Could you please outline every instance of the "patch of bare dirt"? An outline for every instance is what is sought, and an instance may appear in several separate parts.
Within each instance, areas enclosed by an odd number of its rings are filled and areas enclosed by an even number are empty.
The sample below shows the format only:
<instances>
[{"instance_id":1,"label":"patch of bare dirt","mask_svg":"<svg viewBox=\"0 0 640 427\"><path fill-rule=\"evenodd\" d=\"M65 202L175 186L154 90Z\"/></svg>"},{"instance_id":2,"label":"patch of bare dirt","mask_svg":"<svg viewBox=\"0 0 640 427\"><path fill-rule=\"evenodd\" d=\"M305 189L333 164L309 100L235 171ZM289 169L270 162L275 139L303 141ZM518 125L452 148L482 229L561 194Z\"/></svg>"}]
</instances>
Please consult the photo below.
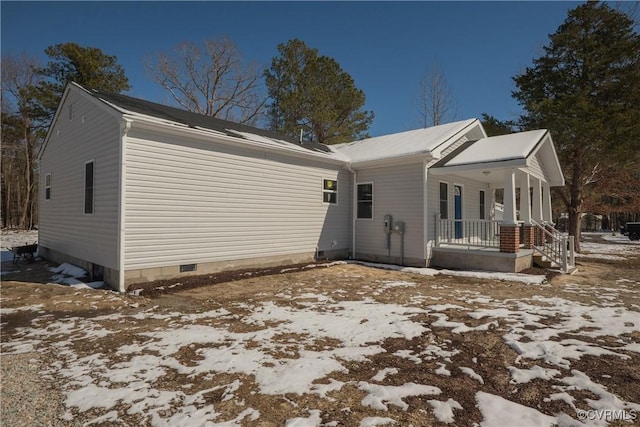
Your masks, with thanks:
<instances>
[{"instance_id":1,"label":"patch of bare dirt","mask_svg":"<svg viewBox=\"0 0 640 427\"><path fill-rule=\"evenodd\" d=\"M267 303L301 309L321 295L331 302L370 300L419 308L449 304L461 307L438 310L450 320L473 327L495 320L495 325L481 331L454 333L450 328L431 325L438 317L430 313L415 314L411 319L429 330L414 339L389 338L378 344L385 350L360 361L342 361L343 368L316 382L329 385L329 378L345 383L339 390L328 391L324 397L317 394L263 395L250 375L225 373L189 375L170 368L153 385L158 390L181 390L190 394L202 391L202 403L213 405L221 420L231 420L249 406L261 413L257 420L244 419L240 424L250 426L281 426L288 418L309 416L310 409L320 409L323 423L334 421L343 426L357 425L366 416L390 417L400 425L439 425L428 401L454 399L465 409L455 411L456 425L471 425L483 421L475 400L476 391L485 391L551 415L561 412L575 413L566 402L546 399L557 391L554 382L537 379L524 384L514 384L507 368L513 366L523 369L536 365L561 370L561 376L569 376L572 372L534 360L517 360L517 353L505 343L504 336L512 325L501 319L474 319L468 316L468 311L492 307L493 302L514 302L526 299L559 297L587 304L606 302L607 289L617 289L615 302L629 308L640 307L640 259L630 259L624 262L579 261L579 271L573 275L556 275L545 285L526 285L521 283L439 275L431 277L353 265L339 265L308 269L303 264L280 275L283 268L234 272L179 279L183 286L170 288L177 280L134 285L129 289L142 289L139 296L102 290L73 290L63 286L22 283L16 281L4 282L1 290L2 308L41 306L38 310L18 310L2 315L2 342L19 339L25 329L58 319L94 319L105 316L99 323L113 333L100 337L76 340L72 347L79 357L114 354L124 347L152 340L154 331L165 330L184 316L224 309L230 314L214 318L195 318L188 324L214 326L235 333L253 333L270 326L241 322L258 304ZM572 363L572 368L584 372L621 398L631 402L640 402L640 355L626 350L626 358L610 356L586 357ZM361 403L367 394L359 386L360 382L398 386L411 382L439 387L441 394L404 397L407 410L390 404L388 411L379 411ZM278 334L273 340L279 350L272 353L276 361L296 357L302 349L293 344L305 342L301 334ZM222 344L194 343L182 347L172 356L184 366L193 367L203 359L203 351ZM121 421L130 425L148 425L149 419L133 414L127 415L128 407L119 404L108 410L116 410ZM304 351L318 351L340 347L341 341L327 338L307 341ZM74 412L74 423L86 422L105 413L97 408L81 413ZM574 392L577 406L586 409L585 399L598 399L592 392ZM431 344L443 350L447 355L422 356L419 362L413 357L425 351ZM55 361L55 340L46 342L40 353ZM371 379L381 370L390 367L397 369L381 382ZM463 372L460 367L469 367L482 378L483 383ZM127 362L140 353L121 355L117 362ZM622 338L628 342L638 342L640 335L634 333ZM125 316L116 322L108 318L113 312ZM71 425L70 421L55 419L53 425ZM10 385L13 378L3 376L3 383ZM616 342L603 340L608 347L616 347ZM160 414L171 414L176 408L170 407ZM152 317L145 314L152 310L161 316ZM542 322L552 324L557 320L549 317ZM442 375L443 366L450 374ZM256 347L249 342L247 349Z\"/></svg>"}]
</instances>

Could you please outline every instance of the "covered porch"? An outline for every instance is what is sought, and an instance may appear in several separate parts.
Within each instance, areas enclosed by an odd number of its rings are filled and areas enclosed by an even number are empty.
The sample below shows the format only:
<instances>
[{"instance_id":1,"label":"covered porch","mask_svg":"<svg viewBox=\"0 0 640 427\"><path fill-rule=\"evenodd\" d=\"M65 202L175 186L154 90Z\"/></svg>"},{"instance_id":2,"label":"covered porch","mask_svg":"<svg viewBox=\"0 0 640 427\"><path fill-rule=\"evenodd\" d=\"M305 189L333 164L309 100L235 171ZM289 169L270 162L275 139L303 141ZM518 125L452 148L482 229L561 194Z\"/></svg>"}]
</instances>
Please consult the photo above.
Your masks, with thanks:
<instances>
[{"instance_id":1,"label":"covered porch","mask_svg":"<svg viewBox=\"0 0 640 427\"><path fill-rule=\"evenodd\" d=\"M564 185L564 180L549 132L543 130L487 138L468 142L438 162L430 172L435 176L453 176L480 183L489 188L491 212L488 220L457 214L452 218L434 218L435 236L435 246L431 264L445 268L476 269L515 272L530 268L536 260L538 264L569 271L573 263L573 240L553 229L551 203L551 187ZM495 193L498 188L504 190L502 216L496 213Z\"/></svg>"}]
</instances>

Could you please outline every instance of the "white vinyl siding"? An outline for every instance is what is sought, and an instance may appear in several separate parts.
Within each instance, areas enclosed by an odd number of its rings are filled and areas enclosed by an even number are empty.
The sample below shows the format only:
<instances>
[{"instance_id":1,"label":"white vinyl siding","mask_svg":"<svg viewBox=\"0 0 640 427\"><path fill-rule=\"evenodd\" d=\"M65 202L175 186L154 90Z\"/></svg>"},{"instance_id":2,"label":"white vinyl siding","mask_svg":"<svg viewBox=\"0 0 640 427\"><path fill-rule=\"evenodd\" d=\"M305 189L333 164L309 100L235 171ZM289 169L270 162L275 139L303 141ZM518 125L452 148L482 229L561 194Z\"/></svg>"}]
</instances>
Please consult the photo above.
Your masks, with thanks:
<instances>
[{"instance_id":1,"label":"white vinyl siding","mask_svg":"<svg viewBox=\"0 0 640 427\"><path fill-rule=\"evenodd\" d=\"M544 181L548 181L548 177L546 177L540 159L539 160L540 153L536 153L536 155L532 156L529 161L529 168L531 175L535 177Z\"/></svg>"},{"instance_id":2,"label":"white vinyl siding","mask_svg":"<svg viewBox=\"0 0 640 427\"><path fill-rule=\"evenodd\" d=\"M348 249L350 232L350 194L342 191L340 204L326 204L319 195L319 184L325 179L337 180L342 188L350 188L350 173L338 165L331 165L315 160L299 159L207 141L169 137L135 128L135 123L127 138L125 270L307 253L313 255L316 251Z\"/></svg>"},{"instance_id":3,"label":"white vinyl siding","mask_svg":"<svg viewBox=\"0 0 640 427\"><path fill-rule=\"evenodd\" d=\"M356 256L365 255L384 256L388 254L386 246L386 235L384 231L384 215L392 215L394 222L399 221L405 222L405 258L424 259L423 244L423 163L418 163L404 165L399 165L357 170L357 179L359 183L373 182L373 193L374 213L373 220L368 221L356 220ZM392 257L400 257L400 237L399 233L392 233Z\"/></svg>"},{"instance_id":4,"label":"white vinyl siding","mask_svg":"<svg viewBox=\"0 0 640 427\"><path fill-rule=\"evenodd\" d=\"M65 102L69 105L73 103L74 114L82 114L86 120L69 120L67 107L63 107L61 116L54 124L40 160L40 170L50 171L55 180L55 195L46 202L46 191L41 191L39 197L39 245L68 255L113 269L117 269L117 248L119 200L118 193L118 178L120 125L116 116L108 112L110 107L98 105L92 98L78 93L79 89L72 88ZM93 215L84 215L85 189L85 162L93 158L100 168L95 170L94 185ZM41 188L46 189L45 174L41 178Z\"/></svg>"}]
</instances>

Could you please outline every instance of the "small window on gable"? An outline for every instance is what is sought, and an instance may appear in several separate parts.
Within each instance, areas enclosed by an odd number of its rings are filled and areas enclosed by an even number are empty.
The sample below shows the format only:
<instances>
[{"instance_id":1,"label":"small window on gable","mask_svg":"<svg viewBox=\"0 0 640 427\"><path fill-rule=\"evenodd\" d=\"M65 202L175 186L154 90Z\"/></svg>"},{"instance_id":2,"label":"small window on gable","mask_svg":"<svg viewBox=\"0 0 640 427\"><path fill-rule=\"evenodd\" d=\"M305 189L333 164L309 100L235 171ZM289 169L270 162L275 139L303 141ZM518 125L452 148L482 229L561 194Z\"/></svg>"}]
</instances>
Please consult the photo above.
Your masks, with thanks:
<instances>
[{"instance_id":1,"label":"small window on gable","mask_svg":"<svg viewBox=\"0 0 640 427\"><path fill-rule=\"evenodd\" d=\"M362 184L357 184L357 219L373 219L373 183L366 183Z\"/></svg>"},{"instance_id":2,"label":"small window on gable","mask_svg":"<svg viewBox=\"0 0 640 427\"><path fill-rule=\"evenodd\" d=\"M486 219L485 212L486 212L485 197L485 192L484 190L480 190L479 197L479 203L480 213L479 211L480 217L478 217L482 220Z\"/></svg>"},{"instance_id":3,"label":"small window on gable","mask_svg":"<svg viewBox=\"0 0 640 427\"><path fill-rule=\"evenodd\" d=\"M51 173L49 173L45 175L45 199L48 200L51 198Z\"/></svg>"},{"instance_id":4,"label":"small window on gable","mask_svg":"<svg viewBox=\"0 0 640 427\"><path fill-rule=\"evenodd\" d=\"M68 107L69 119L70 121L73 120L74 116L74 104L72 103L70 103Z\"/></svg>"},{"instance_id":5,"label":"small window on gable","mask_svg":"<svg viewBox=\"0 0 640 427\"><path fill-rule=\"evenodd\" d=\"M338 180L323 179L323 202L331 204L337 204L338 188Z\"/></svg>"},{"instance_id":6,"label":"small window on gable","mask_svg":"<svg viewBox=\"0 0 640 427\"><path fill-rule=\"evenodd\" d=\"M440 204L440 219L448 219L448 184L444 182L440 182L439 196Z\"/></svg>"},{"instance_id":7,"label":"small window on gable","mask_svg":"<svg viewBox=\"0 0 640 427\"><path fill-rule=\"evenodd\" d=\"M94 214L94 161L85 162L84 204L84 214Z\"/></svg>"}]
</instances>

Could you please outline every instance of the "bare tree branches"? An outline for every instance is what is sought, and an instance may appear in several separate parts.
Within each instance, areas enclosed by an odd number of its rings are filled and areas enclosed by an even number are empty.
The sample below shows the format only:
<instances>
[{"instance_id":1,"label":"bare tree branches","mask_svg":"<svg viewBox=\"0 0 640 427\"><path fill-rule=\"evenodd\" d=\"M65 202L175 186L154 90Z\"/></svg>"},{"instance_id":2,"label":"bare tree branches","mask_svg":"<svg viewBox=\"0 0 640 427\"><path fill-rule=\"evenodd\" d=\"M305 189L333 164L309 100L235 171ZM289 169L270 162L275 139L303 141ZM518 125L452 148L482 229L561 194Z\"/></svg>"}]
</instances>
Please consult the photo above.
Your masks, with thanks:
<instances>
[{"instance_id":1,"label":"bare tree branches","mask_svg":"<svg viewBox=\"0 0 640 427\"><path fill-rule=\"evenodd\" d=\"M38 64L36 59L25 54L19 56L3 54L2 61L3 76L2 81L2 220L3 226L31 229L34 225L36 219L37 205L36 200L37 190L35 169L36 151L42 136L38 123L33 119L34 99L34 89L42 80L35 70Z\"/></svg>"},{"instance_id":2,"label":"bare tree branches","mask_svg":"<svg viewBox=\"0 0 640 427\"><path fill-rule=\"evenodd\" d=\"M159 84L169 92L177 104L189 111L242 123L255 124L262 115L266 99L261 90L262 69L254 63L244 64L235 43L227 37L207 40L201 45L190 42L183 42L176 46L172 52L161 52L144 64L152 80Z\"/></svg>"},{"instance_id":3,"label":"bare tree branches","mask_svg":"<svg viewBox=\"0 0 640 427\"><path fill-rule=\"evenodd\" d=\"M425 127L435 126L453 120L457 115L457 108L454 94L438 64L436 64L431 67L426 67L423 75L419 83L416 101L420 126Z\"/></svg>"}]
</instances>

